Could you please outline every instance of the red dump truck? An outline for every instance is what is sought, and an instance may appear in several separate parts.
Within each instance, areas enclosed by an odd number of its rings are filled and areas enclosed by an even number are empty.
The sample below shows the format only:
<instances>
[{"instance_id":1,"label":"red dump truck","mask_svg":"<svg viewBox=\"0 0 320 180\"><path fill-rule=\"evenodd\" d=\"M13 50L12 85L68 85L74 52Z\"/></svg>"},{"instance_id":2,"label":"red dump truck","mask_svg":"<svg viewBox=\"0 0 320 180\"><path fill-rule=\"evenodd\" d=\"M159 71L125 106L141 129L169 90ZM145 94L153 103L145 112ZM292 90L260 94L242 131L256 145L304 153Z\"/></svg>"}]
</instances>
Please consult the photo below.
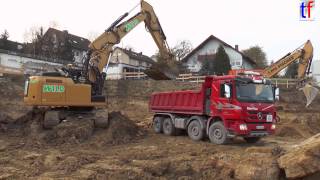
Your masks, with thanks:
<instances>
[{"instance_id":1,"label":"red dump truck","mask_svg":"<svg viewBox=\"0 0 320 180\"><path fill-rule=\"evenodd\" d=\"M215 76L206 77L204 82L200 91L180 91L153 93L149 103L149 109L154 113L153 124L153 128L156 133L163 133L167 135L174 135L181 130L186 130L190 138L197 141L202 139L207 135L212 143L219 144L225 144L231 139L237 136L241 136L249 143L255 143L262 137L273 134L276 127L276 113L274 104L275 100L279 98L279 90L270 83L272 82L255 73L254 72L253 74L239 75Z\"/></svg>"}]
</instances>

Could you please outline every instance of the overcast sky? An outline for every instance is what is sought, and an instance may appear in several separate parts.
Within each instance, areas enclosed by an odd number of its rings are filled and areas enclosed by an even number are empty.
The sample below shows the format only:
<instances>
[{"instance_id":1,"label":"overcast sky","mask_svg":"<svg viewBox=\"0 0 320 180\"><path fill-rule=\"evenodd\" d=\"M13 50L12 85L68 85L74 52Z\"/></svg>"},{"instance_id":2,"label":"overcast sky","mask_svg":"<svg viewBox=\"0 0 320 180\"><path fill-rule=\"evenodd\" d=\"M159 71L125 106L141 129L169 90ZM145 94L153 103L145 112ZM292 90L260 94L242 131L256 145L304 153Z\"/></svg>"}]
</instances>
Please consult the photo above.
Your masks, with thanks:
<instances>
[{"instance_id":1,"label":"overcast sky","mask_svg":"<svg viewBox=\"0 0 320 180\"><path fill-rule=\"evenodd\" d=\"M300 0L205 0L147 0L154 8L166 34L168 42L171 47L175 45L177 41L187 39L196 47L211 34L223 40L233 46L238 43L240 49L244 49L254 45L262 46L267 55L268 60L277 60L289 52L295 49L309 39L311 40L314 46L314 59L320 59L320 4L320 0L316 1L316 8L311 12L315 14L315 21L299 21L299 12ZM51 21L57 21L60 30L67 30L73 34L86 37L92 32L101 33L116 19L122 14L138 4L140 0L45 0L5 0L1 2L0 21L0 32L7 28L10 35L10 40L23 42L24 38L24 33L32 26L48 26ZM131 46L137 51L142 51L144 54L151 55L156 52L157 48L150 35L146 32L143 24L141 24L125 37L119 46ZM133 12L138 12L138 8Z\"/></svg>"}]
</instances>

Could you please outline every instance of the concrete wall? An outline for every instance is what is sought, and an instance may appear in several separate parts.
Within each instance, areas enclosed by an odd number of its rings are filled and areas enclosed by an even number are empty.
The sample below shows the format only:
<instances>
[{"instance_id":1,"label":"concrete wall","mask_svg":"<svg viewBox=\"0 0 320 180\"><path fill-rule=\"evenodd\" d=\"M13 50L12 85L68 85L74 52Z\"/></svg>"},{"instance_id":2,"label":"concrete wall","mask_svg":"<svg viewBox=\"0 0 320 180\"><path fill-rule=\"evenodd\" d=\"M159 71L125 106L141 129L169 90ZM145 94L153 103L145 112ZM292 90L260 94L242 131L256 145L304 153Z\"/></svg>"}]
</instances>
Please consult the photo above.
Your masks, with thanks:
<instances>
[{"instance_id":1,"label":"concrete wall","mask_svg":"<svg viewBox=\"0 0 320 180\"><path fill-rule=\"evenodd\" d=\"M22 68L24 67L26 72L29 73L34 71L43 69L48 68L52 68L60 66L62 66L62 64L45 61L22 56L17 54L17 55L0 52L0 65L2 66L14 68Z\"/></svg>"}]
</instances>

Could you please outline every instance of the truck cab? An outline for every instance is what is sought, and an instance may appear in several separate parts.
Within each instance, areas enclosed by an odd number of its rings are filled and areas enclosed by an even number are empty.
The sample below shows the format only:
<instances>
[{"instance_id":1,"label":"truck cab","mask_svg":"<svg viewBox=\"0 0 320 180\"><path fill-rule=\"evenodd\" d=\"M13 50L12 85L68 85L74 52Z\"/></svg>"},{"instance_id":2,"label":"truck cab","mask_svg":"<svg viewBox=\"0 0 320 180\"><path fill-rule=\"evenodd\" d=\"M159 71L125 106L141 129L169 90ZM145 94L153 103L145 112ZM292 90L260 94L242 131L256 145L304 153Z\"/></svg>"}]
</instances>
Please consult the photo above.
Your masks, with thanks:
<instances>
[{"instance_id":1,"label":"truck cab","mask_svg":"<svg viewBox=\"0 0 320 180\"><path fill-rule=\"evenodd\" d=\"M279 95L279 90L272 85L270 80L265 79L257 73L238 75L216 76L206 77L204 82L200 91L183 91L156 93L153 94L150 100L150 110L155 113L153 122L155 131L159 133L163 132L165 134L172 135L180 129L185 129L192 140L200 140L207 136L213 143L220 144L225 144L231 139L237 136L243 137L247 142L252 143L257 142L260 138L274 133L276 126L276 110L274 104Z\"/></svg>"}]
</instances>

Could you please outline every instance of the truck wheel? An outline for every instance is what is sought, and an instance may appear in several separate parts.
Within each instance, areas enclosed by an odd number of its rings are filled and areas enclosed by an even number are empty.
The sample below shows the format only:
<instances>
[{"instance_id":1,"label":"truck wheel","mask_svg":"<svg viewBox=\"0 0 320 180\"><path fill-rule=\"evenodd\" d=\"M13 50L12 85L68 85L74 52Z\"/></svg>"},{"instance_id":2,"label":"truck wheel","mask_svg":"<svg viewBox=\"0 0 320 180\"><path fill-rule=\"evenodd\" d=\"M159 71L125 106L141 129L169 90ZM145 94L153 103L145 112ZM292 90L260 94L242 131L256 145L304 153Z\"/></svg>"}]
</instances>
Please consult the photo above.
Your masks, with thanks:
<instances>
[{"instance_id":1,"label":"truck wheel","mask_svg":"<svg viewBox=\"0 0 320 180\"><path fill-rule=\"evenodd\" d=\"M158 117L154 117L153 124L154 131L157 133L162 133L163 131L163 119L162 118L157 116Z\"/></svg>"},{"instance_id":2,"label":"truck wheel","mask_svg":"<svg viewBox=\"0 0 320 180\"><path fill-rule=\"evenodd\" d=\"M227 137L227 131L222 123L222 122L219 121L212 124L209 129L209 133L208 133L210 141L216 144L226 144L228 140Z\"/></svg>"},{"instance_id":3,"label":"truck wheel","mask_svg":"<svg viewBox=\"0 0 320 180\"><path fill-rule=\"evenodd\" d=\"M171 118L165 118L163 122L163 131L165 135L169 135L171 136L175 135L175 128L172 122Z\"/></svg>"},{"instance_id":4,"label":"truck wheel","mask_svg":"<svg viewBox=\"0 0 320 180\"><path fill-rule=\"evenodd\" d=\"M43 123L43 128L46 129L52 129L52 128L60 123L59 112L60 111L49 111L45 112Z\"/></svg>"},{"instance_id":5,"label":"truck wheel","mask_svg":"<svg viewBox=\"0 0 320 180\"><path fill-rule=\"evenodd\" d=\"M188 126L188 131L187 129L188 135L192 140L198 141L202 139L203 139L204 135L204 131L202 130L200 122L197 120L195 120L191 122Z\"/></svg>"},{"instance_id":6,"label":"truck wheel","mask_svg":"<svg viewBox=\"0 0 320 180\"><path fill-rule=\"evenodd\" d=\"M244 140L248 143L252 144L258 142L260 139L260 137L244 137Z\"/></svg>"}]
</instances>

